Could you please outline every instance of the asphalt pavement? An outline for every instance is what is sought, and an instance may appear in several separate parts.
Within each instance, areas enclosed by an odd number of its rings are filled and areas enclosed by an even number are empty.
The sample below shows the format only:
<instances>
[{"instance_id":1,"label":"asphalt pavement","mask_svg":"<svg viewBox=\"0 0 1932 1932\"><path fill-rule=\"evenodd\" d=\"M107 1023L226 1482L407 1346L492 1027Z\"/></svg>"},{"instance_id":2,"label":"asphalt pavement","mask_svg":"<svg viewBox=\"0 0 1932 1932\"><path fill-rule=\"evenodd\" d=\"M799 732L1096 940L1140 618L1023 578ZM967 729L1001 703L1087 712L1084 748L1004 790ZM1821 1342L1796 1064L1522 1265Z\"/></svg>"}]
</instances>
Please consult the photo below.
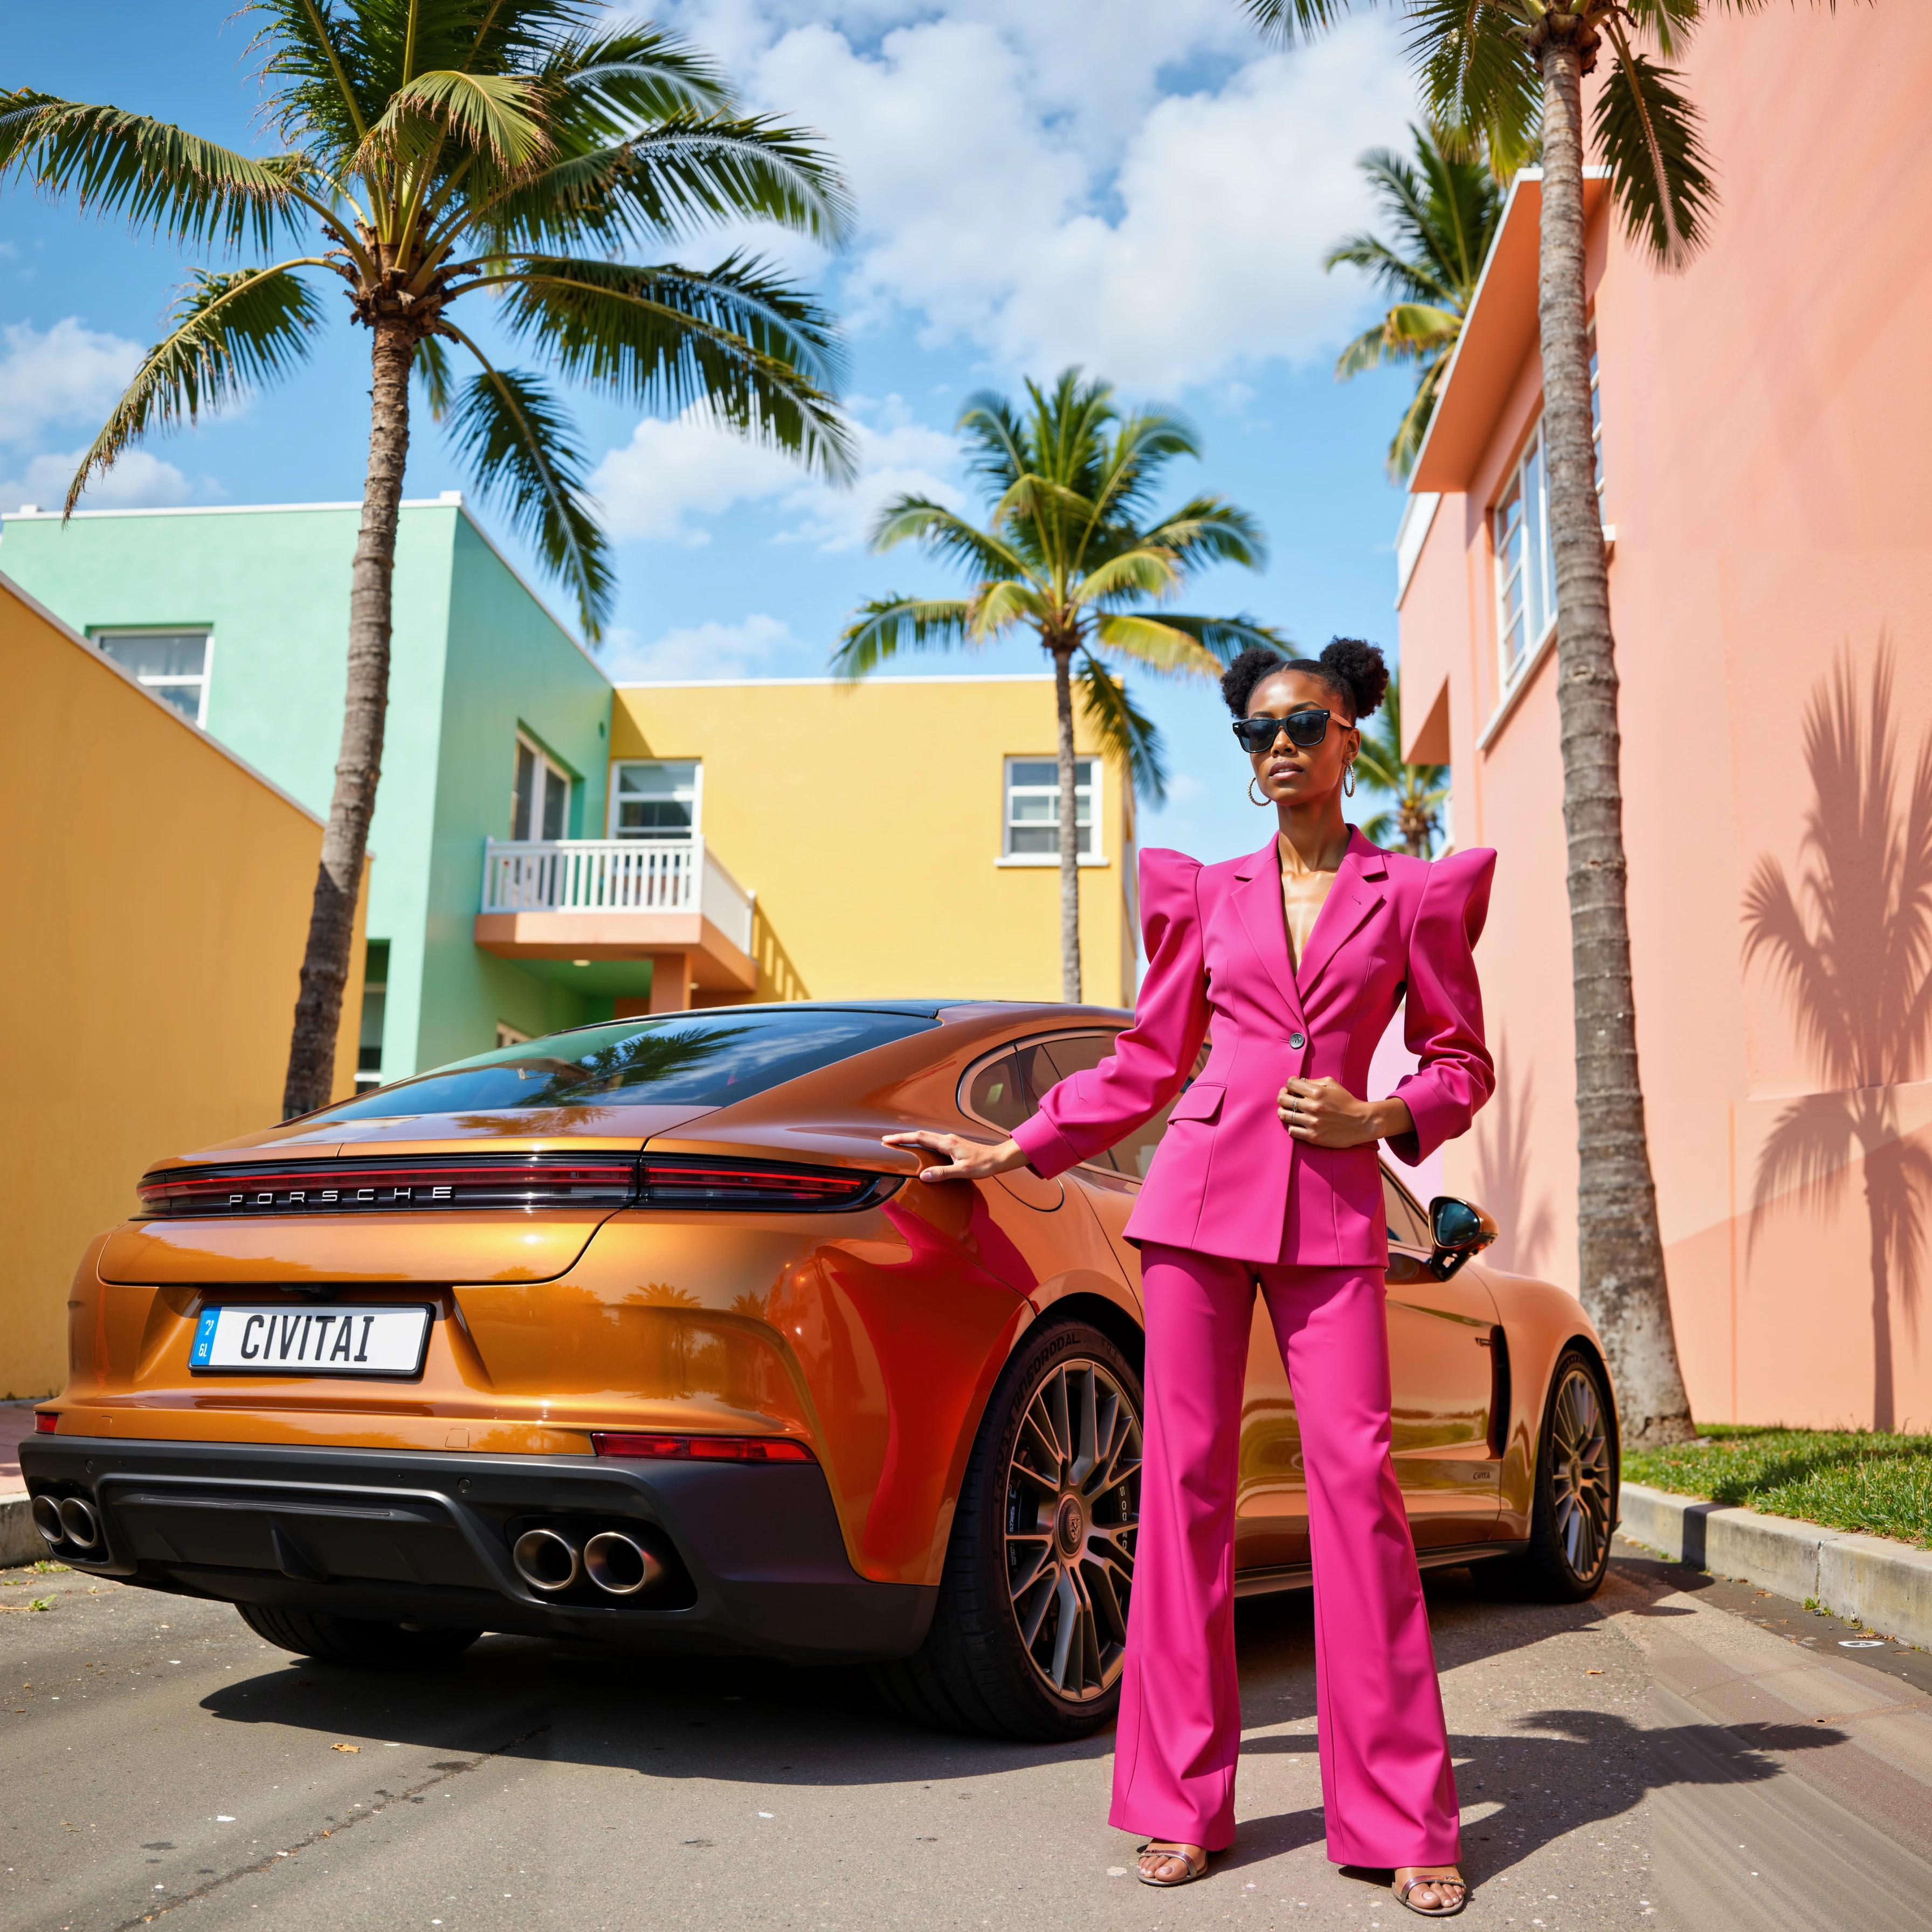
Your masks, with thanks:
<instances>
[{"instance_id":1,"label":"asphalt pavement","mask_svg":"<svg viewBox=\"0 0 1932 1932\"><path fill-rule=\"evenodd\" d=\"M880 1708L856 1672L627 1657L518 1638L488 1637L448 1671L395 1679L320 1667L263 1645L228 1608L53 1573L0 1572L0 1927L22 1932L102 1932L145 1924L296 1932L562 1928L572 1932L983 1928L1394 1928L1411 1924L1377 1876L1339 1872L1325 1862L1315 1750L1312 1625L1305 1596L1250 1601L1239 1612L1246 1728L1238 1844L1199 1884L1162 1893L1132 1880L1132 1840L1106 1824L1111 1740L1062 1750L923 1732ZM1474 1888L1463 1924L1580 1931L1638 1925L1703 1932L1922 1932L1932 1925L1932 1659L1738 1584L1719 1582L1621 1548L1610 1581L1592 1604L1564 1608L1498 1602L1472 1572L1438 1574L1429 1587Z\"/></svg>"}]
</instances>

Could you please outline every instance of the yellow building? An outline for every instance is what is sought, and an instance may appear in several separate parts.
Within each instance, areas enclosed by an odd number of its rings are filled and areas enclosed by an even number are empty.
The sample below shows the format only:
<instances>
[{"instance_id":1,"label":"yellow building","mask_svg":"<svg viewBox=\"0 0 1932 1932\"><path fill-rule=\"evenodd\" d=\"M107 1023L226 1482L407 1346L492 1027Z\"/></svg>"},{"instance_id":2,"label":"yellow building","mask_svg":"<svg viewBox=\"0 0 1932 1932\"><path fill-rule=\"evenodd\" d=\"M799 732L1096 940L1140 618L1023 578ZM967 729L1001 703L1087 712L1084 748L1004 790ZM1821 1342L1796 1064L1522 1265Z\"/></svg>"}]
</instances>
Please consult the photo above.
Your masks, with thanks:
<instances>
[{"instance_id":1,"label":"yellow building","mask_svg":"<svg viewBox=\"0 0 1932 1932\"><path fill-rule=\"evenodd\" d=\"M489 950L612 990L617 1013L776 999L958 996L1051 1000L1061 994L1054 698L1051 677L1036 676L622 683L614 694L603 839L490 843L476 942ZM1101 755L1083 718L1078 722L1083 991L1089 1001L1132 1005L1136 981L1133 794L1124 765ZM649 993L626 992L612 976L649 959Z\"/></svg>"},{"instance_id":2,"label":"yellow building","mask_svg":"<svg viewBox=\"0 0 1932 1932\"><path fill-rule=\"evenodd\" d=\"M67 1285L91 1237L131 1210L136 1180L154 1157L226 1138L277 1119L321 838L320 822L0 576L0 661L20 719L0 786L10 826L10 940L0 955L0 1009L8 1016L8 1106L0 1119L0 1224L8 1239L0 1284L0 1397L50 1394L65 1376ZM337 1092L353 1089L356 1036L346 1025L338 1058ZM361 944L344 1012L359 1013Z\"/></svg>"}]
</instances>

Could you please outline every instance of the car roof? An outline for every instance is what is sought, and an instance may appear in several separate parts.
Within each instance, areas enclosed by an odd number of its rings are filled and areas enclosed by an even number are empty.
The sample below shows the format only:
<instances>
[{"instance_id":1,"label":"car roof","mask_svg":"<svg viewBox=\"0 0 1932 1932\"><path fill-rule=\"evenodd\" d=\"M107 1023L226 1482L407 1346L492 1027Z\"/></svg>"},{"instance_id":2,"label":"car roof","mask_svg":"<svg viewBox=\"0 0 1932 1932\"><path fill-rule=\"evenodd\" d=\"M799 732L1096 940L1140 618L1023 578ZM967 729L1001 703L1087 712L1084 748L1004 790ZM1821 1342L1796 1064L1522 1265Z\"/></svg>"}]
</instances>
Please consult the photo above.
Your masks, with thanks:
<instances>
[{"instance_id":1,"label":"car roof","mask_svg":"<svg viewBox=\"0 0 1932 1932\"><path fill-rule=\"evenodd\" d=\"M916 1000L894 998L804 1000L742 1004L686 1010L688 1012L632 1016L637 1019L687 1017L688 1013L730 1015L750 1012L862 1012L887 1013L938 1020L953 1012L969 1009L976 1014L1034 1014L1070 1024L1091 1017L1125 1018L1126 1010L1050 1002L961 998ZM543 1036L559 1037L578 1031L606 1028L621 1022L601 1019Z\"/></svg>"}]
</instances>

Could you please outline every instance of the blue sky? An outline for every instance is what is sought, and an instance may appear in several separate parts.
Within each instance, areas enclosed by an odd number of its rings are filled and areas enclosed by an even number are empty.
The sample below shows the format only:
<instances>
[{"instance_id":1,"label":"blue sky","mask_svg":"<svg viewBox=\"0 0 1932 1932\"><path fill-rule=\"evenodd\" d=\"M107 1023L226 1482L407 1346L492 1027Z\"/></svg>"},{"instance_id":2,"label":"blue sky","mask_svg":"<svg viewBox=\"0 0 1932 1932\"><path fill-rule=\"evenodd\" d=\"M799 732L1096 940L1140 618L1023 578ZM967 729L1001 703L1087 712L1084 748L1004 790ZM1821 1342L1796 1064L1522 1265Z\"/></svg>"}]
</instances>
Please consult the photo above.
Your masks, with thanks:
<instances>
[{"instance_id":1,"label":"blue sky","mask_svg":"<svg viewBox=\"0 0 1932 1932\"><path fill-rule=\"evenodd\" d=\"M950 580L911 552L876 557L863 543L869 516L896 489L923 489L968 504L952 429L964 397L1078 363L1116 382L1125 398L1178 405L1201 429L1204 460L1173 472L1174 494L1216 490L1256 513L1270 539L1265 572L1220 571L1188 596L1191 608L1246 610L1312 647L1341 631L1394 644L1393 537L1402 501L1384 476L1382 457L1408 387L1400 374L1334 382L1334 355L1374 308L1359 280L1320 268L1323 250L1370 214L1354 159L1367 146L1404 144L1412 92L1392 27L1371 16L1286 56L1261 47L1232 0L982 0L940 8L904 0L685 0L656 14L724 60L748 103L818 129L844 167L859 207L856 233L836 257L785 236L748 237L815 286L844 322L864 472L854 490L836 493L698 422L650 420L581 396L573 399L618 554L620 595L604 661L615 677L817 674L851 606L884 590L940 591ZM192 262L145 238L13 190L0 207L0 506L52 505L142 348L154 339ZM244 17L226 0L102 1L82 15L16 8L9 23L8 82L152 112L235 146L265 148ZM367 336L344 319L304 370L224 418L138 451L90 494L89 504L314 501L359 497L366 441ZM1141 680L1136 688L1166 731L1174 783L1167 808L1143 812L1142 838L1216 859L1258 844L1267 829L1242 796L1244 770L1212 689ZM407 494L429 496L470 481L425 416L417 418ZM1040 668L1037 650L1018 644L903 668L950 673ZM699 237L680 252L707 262L743 236Z\"/></svg>"}]
</instances>

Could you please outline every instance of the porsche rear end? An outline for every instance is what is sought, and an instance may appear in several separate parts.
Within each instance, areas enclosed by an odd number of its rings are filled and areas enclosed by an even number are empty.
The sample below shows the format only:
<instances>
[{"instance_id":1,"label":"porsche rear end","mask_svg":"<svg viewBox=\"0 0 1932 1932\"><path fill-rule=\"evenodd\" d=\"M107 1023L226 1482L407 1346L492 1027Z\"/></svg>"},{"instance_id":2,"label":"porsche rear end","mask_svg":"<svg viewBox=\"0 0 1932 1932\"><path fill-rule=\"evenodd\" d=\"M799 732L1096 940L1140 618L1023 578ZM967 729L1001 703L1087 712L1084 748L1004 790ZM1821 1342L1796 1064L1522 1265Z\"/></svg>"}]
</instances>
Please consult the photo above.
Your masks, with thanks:
<instances>
[{"instance_id":1,"label":"porsche rear end","mask_svg":"<svg viewBox=\"0 0 1932 1932\"><path fill-rule=\"evenodd\" d=\"M890 1549L850 1503L878 1493L878 1366L862 1366L880 1282L936 1352L1003 1350L1025 1310L1012 1284L991 1278L940 1293L928 1275L958 1274L920 1203L895 1204L900 1184L872 1129L819 1138L808 1160L770 1150L771 1106L666 1104L620 1090L611 1104L510 1112L371 1116L345 1109L148 1175L141 1216L96 1242L80 1264L70 1302L70 1382L22 1454L38 1522L54 1554L80 1568L137 1586L405 1628L554 1633L809 1658L902 1655L920 1642L932 1607L931 1556L951 1447ZM904 1036L861 1053L874 1079L919 1078L931 1051ZM928 1420L934 1433L964 1426L978 1378L971 1364ZM853 1409L826 1419L842 1363ZM841 1090L837 1066L819 1075L820 1114Z\"/></svg>"}]
</instances>

